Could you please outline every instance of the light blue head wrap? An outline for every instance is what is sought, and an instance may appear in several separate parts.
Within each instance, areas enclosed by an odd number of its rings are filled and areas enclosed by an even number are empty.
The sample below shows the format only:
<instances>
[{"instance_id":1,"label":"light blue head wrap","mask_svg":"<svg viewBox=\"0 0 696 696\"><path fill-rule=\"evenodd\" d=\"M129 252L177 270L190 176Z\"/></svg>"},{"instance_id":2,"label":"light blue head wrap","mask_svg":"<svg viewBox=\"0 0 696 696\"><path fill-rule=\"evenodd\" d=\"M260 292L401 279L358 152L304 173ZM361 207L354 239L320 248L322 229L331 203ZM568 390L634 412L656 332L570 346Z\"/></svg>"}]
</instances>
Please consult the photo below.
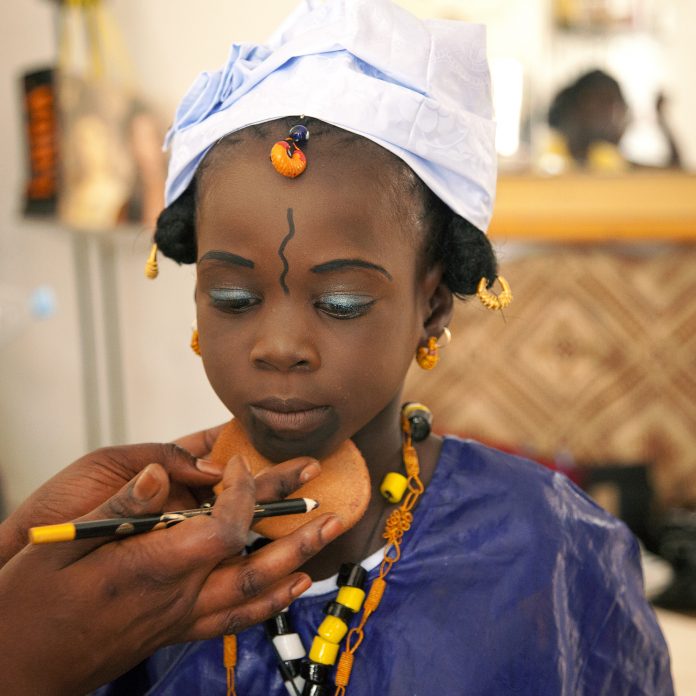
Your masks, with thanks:
<instances>
[{"instance_id":1,"label":"light blue head wrap","mask_svg":"<svg viewBox=\"0 0 696 696\"><path fill-rule=\"evenodd\" d=\"M178 198L188 186L205 153L223 136L257 123L293 115L311 116L371 139L404 160L436 194L456 212L485 232L491 217L496 179L495 126L492 117L489 74L485 49L485 30L482 26L447 20L420 20L388 0L330 0L314 8L307 2L290 16L266 45L233 44L226 65L219 71L201 74L182 100L165 143L172 149L165 195L167 205ZM311 143L308 157L311 168Z\"/></svg>"}]
</instances>

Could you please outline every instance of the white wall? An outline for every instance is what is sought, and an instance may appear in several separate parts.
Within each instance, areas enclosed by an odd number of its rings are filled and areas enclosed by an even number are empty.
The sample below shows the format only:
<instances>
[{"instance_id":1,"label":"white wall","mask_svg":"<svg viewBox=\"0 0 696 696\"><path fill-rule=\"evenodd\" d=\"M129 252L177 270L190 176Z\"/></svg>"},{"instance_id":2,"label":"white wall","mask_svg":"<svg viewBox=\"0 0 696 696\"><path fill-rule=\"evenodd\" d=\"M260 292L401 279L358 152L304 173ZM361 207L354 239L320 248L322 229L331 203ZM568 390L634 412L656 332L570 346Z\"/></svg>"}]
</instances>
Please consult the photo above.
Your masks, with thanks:
<instances>
[{"instance_id":1,"label":"white wall","mask_svg":"<svg viewBox=\"0 0 696 696\"><path fill-rule=\"evenodd\" d=\"M44 283L53 287L57 297L57 313L49 319L33 323L8 344L0 344L0 469L7 504L11 509L42 481L87 450L83 399L78 314L74 274L73 236L50 223L23 221L18 214L24 170L21 113L18 85L20 73L51 62L55 53L54 26L55 3L44 0L23 0L4 13L0 29L0 150L5 180L0 188L0 286L29 289ZM209 389L199 360L188 347L194 310L192 272L162 259L158 281L146 281L142 269L149 246L148 233L130 229L117 238L116 246L126 411L126 437L129 442L168 439L226 419L226 412ZM294 0L266 0L262 17L251 4L217 0L194 2L179 0L119 0L107 4L122 28L144 95L169 119L178 99L201 69L215 69L225 59L231 39L260 41L295 5ZM111 440L105 413L101 418L104 444ZM99 282L95 282L95 313L100 319ZM98 272L97 255L91 250L92 276ZM105 388L103 359L100 365L100 384Z\"/></svg>"},{"instance_id":2,"label":"white wall","mask_svg":"<svg viewBox=\"0 0 696 696\"><path fill-rule=\"evenodd\" d=\"M55 3L44 0L21 0L6 7L0 27L0 157L3 164L3 184L0 188L0 285L28 288L47 283L55 289L59 309L53 318L30 325L13 342L0 346L0 472L10 508L22 500L37 484L86 450L87 442L81 384L82 377L72 235L49 223L22 221L18 213L24 166L17 78L25 70L51 62L56 52L53 31ZM128 229L117 238L116 247L126 409L126 440L167 439L222 420L227 416L208 386L199 361L187 348L193 311L191 271L162 260L160 276L155 283L143 279L143 264L148 248L148 233ZM295 4L295 0L265 0L263 5L222 0L112 0L108 4L123 30L144 94L166 118L200 69L216 69L227 55L230 39L260 41ZM547 0L492 2L439 2L437 7L486 21L491 17L477 13L493 12L513 18L501 30L492 29L491 44L492 53L502 56L510 46L526 47L528 62L539 63L543 38L531 39L542 25ZM675 126L691 153L696 152L696 133L692 127L696 96L690 29L696 22L696 4L691 0L674 0L682 32L668 47L679 95L675 99ZM425 0L404 0L404 4L423 5ZM109 429L104 424L104 442L110 441ZM99 314L98 294L94 299Z\"/></svg>"}]
</instances>

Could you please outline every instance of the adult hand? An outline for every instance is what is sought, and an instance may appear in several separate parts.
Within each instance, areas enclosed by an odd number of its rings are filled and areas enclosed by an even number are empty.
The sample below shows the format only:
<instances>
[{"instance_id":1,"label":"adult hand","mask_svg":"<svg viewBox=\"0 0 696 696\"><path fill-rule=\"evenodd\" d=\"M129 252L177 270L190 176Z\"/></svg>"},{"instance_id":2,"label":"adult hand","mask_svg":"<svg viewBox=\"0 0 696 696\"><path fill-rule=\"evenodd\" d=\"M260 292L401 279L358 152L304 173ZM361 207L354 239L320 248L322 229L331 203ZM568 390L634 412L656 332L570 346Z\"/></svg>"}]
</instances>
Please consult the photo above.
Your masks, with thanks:
<instances>
[{"instance_id":1,"label":"adult hand","mask_svg":"<svg viewBox=\"0 0 696 696\"><path fill-rule=\"evenodd\" d=\"M309 577L293 571L342 532L341 522L333 515L320 516L285 538L273 542L250 556L241 556L256 501L279 497L318 473L318 464L306 458L275 466L268 476L253 479L241 456L229 461L224 473L225 491L218 496L211 515L191 518L171 528L114 541L93 539L23 548L0 571L0 613L3 617L3 631L0 637L0 681L2 694L75 694L87 691L120 675L165 644L235 632L278 612L309 586ZM82 519L145 515L159 511L177 497L161 464L150 464L132 481ZM153 459L151 446L145 446L145 459ZM95 490L105 490L101 476ZM70 496L51 498L63 504ZM55 514L65 520L62 507Z\"/></svg>"},{"instance_id":2,"label":"adult hand","mask_svg":"<svg viewBox=\"0 0 696 696\"><path fill-rule=\"evenodd\" d=\"M32 494L0 527L0 566L26 545L28 527L69 521L85 514L108 499L149 464L155 462L162 464L171 478L170 499L163 503L169 510L196 507L204 498L212 495L211 486L218 482L222 475L222 469L204 459L209 454L222 425L184 437L174 443L158 444L140 444L99 449L82 457L59 472Z\"/></svg>"},{"instance_id":3,"label":"adult hand","mask_svg":"<svg viewBox=\"0 0 696 696\"><path fill-rule=\"evenodd\" d=\"M38 489L6 520L0 526L0 567L28 543L27 531L30 527L69 521L85 514L108 499L150 463L159 463L165 468L171 481L169 496L163 503L163 510L178 510L196 507L212 497L212 486L220 481L224 469L207 459L224 424L177 439L172 443L156 443L102 448L82 457L55 475ZM300 481L301 472L306 477L316 476L320 470L314 460L304 457L282 465L260 478L257 483L260 502L283 498L309 478Z\"/></svg>"}]
</instances>

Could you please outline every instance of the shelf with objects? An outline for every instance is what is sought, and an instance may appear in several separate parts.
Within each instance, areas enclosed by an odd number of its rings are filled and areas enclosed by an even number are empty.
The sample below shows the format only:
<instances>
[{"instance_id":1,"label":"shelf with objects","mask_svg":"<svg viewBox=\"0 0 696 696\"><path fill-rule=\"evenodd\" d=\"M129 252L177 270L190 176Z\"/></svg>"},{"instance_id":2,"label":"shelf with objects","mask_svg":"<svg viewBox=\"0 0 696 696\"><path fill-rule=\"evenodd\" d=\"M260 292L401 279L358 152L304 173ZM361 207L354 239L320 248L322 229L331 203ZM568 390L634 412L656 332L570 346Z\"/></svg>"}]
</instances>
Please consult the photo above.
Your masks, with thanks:
<instances>
[{"instance_id":1,"label":"shelf with objects","mask_svg":"<svg viewBox=\"0 0 696 696\"><path fill-rule=\"evenodd\" d=\"M641 172L603 175L579 171L555 176L537 175L504 175L499 176L496 202L490 232L493 238L499 240L563 242L640 241L696 242L696 175L682 172L653 170Z\"/></svg>"},{"instance_id":2,"label":"shelf with objects","mask_svg":"<svg viewBox=\"0 0 696 696\"><path fill-rule=\"evenodd\" d=\"M70 234L79 322L84 411L86 427L86 447L91 450L108 443L121 443L127 441L117 280L117 255L119 242L124 238L132 241L134 233L151 231L162 206L166 161L161 149L164 132L163 122L142 97L136 85L136 74L117 24L103 3L96 0L88 3L59 2L56 8L57 52L53 64L29 70L22 78L27 161L27 178L22 209L27 221L48 222L58 232Z\"/></svg>"}]
</instances>

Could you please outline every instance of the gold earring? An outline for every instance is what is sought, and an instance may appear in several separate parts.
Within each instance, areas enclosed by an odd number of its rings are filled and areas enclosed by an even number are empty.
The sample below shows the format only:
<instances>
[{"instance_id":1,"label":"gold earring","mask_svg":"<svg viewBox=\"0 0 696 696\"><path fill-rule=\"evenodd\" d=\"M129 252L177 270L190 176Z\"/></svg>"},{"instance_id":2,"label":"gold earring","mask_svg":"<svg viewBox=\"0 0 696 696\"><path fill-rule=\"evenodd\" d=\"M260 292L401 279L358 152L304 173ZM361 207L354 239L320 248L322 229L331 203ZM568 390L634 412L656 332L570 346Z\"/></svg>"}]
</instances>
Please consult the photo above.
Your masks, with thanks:
<instances>
[{"instance_id":1,"label":"gold earring","mask_svg":"<svg viewBox=\"0 0 696 696\"><path fill-rule=\"evenodd\" d=\"M504 309L510 305L513 299L510 287L504 277L498 275L497 279L503 289L498 296L487 289L487 277L482 277L478 285L476 294L483 305L487 308L494 311Z\"/></svg>"},{"instance_id":2,"label":"gold earring","mask_svg":"<svg viewBox=\"0 0 696 696\"><path fill-rule=\"evenodd\" d=\"M192 328L192 333L191 337L190 346L194 353L196 353L199 357L201 354L199 344L199 334L196 323L195 321Z\"/></svg>"},{"instance_id":3,"label":"gold earring","mask_svg":"<svg viewBox=\"0 0 696 696\"><path fill-rule=\"evenodd\" d=\"M145 276L150 279L155 279L158 275L158 270L157 257L158 247L156 243L153 243L150 253L145 266Z\"/></svg>"},{"instance_id":4,"label":"gold earring","mask_svg":"<svg viewBox=\"0 0 696 696\"><path fill-rule=\"evenodd\" d=\"M442 344L438 344L436 336L432 336L428 338L427 346L422 346L417 349L416 360L419 366L425 370L431 370L439 363L439 349L447 346L451 340L451 332L448 327L444 327L443 333L447 342Z\"/></svg>"}]
</instances>

